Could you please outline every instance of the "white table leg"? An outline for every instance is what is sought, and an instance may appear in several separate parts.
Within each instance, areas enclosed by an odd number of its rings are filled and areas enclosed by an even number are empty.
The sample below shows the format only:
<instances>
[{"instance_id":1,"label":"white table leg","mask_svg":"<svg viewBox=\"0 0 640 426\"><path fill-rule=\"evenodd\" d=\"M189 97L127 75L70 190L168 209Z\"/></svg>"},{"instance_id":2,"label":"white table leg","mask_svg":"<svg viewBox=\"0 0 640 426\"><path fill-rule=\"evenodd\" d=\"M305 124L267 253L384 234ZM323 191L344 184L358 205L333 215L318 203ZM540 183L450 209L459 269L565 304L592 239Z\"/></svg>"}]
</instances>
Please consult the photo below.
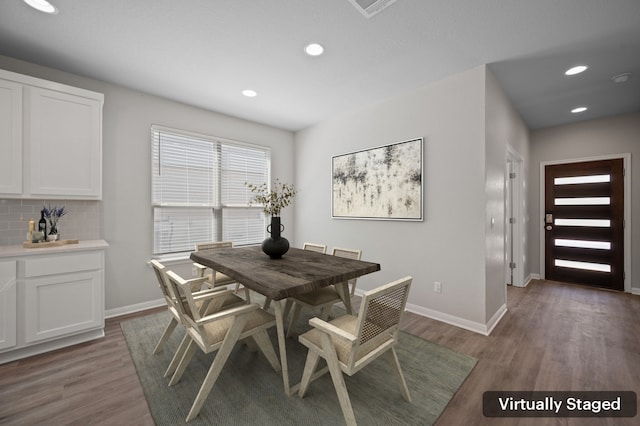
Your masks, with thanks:
<instances>
[{"instance_id":1,"label":"white table leg","mask_svg":"<svg viewBox=\"0 0 640 426\"><path fill-rule=\"evenodd\" d=\"M348 286L348 282L342 282L344 283L336 284L335 286L338 293L346 307L347 314L352 315L352 308L349 289Z\"/></svg>"},{"instance_id":2,"label":"white table leg","mask_svg":"<svg viewBox=\"0 0 640 426\"><path fill-rule=\"evenodd\" d=\"M287 396L291 396L294 390L290 389L289 374L286 350L286 345L283 316L282 303L280 300L274 300L273 305L275 313L278 342L279 346L280 360L284 385L284 391Z\"/></svg>"}]
</instances>

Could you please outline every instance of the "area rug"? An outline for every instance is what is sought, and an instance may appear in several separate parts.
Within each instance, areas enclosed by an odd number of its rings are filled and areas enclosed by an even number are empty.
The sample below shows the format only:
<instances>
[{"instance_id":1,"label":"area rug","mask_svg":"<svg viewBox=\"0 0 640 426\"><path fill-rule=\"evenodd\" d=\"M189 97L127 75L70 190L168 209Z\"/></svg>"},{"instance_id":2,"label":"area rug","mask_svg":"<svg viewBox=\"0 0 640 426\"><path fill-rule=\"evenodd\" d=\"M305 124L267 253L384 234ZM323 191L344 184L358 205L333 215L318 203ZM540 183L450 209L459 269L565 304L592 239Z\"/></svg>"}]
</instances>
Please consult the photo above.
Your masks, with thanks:
<instances>
[{"instance_id":1,"label":"area rug","mask_svg":"<svg viewBox=\"0 0 640 426\"><path fill-rule=\"evenodd\" d=\"M411 403L405 401L386 358L381 357L350 378L345 375L345 380L358 425L431 425L436 421L452 397L476 364L476 359L406 333L401 333L397 352L412 399ZM326 374L312 383L305 397L301 398L296 394L290 397L285 396L281 376L273 370L260 352L251 352L245 344L237 344L197 418L188 423L195 425L339 425L345 423L330 376ZM155 355L151 353L170 317L167 311L125 321L121 325L153 418L157 425L184 424L188 412L216 353L206 355L198 350L179 383L171 387L163 375L184 333L184 329L179 326L161 352ZM307 349L292 337L287 339L287 353L292 384L300 382ZM296 333L303 332L309 321L304 317L296 327ZM274 327L269 333L277 353L277 338Z\"/></svg>"}]
</instances>

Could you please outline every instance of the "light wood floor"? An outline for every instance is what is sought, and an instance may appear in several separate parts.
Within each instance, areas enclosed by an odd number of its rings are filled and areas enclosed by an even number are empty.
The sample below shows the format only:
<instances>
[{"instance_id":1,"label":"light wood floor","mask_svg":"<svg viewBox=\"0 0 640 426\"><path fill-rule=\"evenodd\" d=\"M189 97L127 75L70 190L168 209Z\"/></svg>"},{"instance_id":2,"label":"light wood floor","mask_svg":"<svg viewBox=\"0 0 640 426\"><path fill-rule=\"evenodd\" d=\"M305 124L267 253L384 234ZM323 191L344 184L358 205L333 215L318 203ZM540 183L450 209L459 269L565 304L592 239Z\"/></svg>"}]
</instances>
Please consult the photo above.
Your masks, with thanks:
<instances>
[{"instance_id":1,"label":"light wood floor","mask_svg":"<svg viewBox=\"0 0 640 426\"><path fill-rule=\"evenodd\" d=\"M506 419L484 418L482 414L482 393L488 390L630 390L640 394L640 297L625 294L537 280L525 288L508 288L508 312L489 337L408 313L402 328L406 331L477 358L479 362L438 421L436 425L637 425L640 417L632 419ZM105 338L18 361L0 365L0 424L23 425L154 425L120 328L120 322L131 315L107 320Z\"/></svg>"}]
</instances>

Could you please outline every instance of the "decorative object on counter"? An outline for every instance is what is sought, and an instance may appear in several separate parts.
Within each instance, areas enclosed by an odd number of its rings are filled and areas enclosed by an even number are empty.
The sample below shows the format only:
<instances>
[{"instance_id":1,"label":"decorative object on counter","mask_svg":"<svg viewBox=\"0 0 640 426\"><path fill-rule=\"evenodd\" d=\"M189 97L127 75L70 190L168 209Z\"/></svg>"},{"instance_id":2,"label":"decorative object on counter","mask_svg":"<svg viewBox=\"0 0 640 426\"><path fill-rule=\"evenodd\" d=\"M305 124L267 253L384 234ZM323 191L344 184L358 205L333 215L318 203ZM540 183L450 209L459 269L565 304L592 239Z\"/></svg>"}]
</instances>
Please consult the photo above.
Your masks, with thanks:
<instances>
[{"instance_id":1,"label":"decorative object on counter","mask_svg":"<svg viewBox=\"0 0 640 426\"><path fill-rule=\"evenodd\" d=\"M264 213L271 215L271 224L267 226L267 231L271 236L263 241L262 246L262 251L273 259L279 259L289 250L289 243L287 239L281 236L281 232L284 231L284 226L281 222L280 213L283 208L289 205L297 192L292 184L282 183L277 178L270 189L267 182L259 185L248 183L244 183L253 193L257 194L252 201L263 206Z\"/></svg>"},{"instance_id":2,"label":"decorative object on counter","mask_svg":"<svg viewBox=\"0 0 640 426\"><path fill-rule=\"evenodd\" d=\"M46 221L44 215L44 210L45 209L41 210L41 218L38 223L38 231L42 233L45 237L47 234L47 226Z\"/></svg>"},{"instance_id":3,"label":"decorative object on counter","mask_svg":"<svg viewBox=\"0 0 640 426\"><path fill-rule=\"evenodd\" d=\"M32 218L29 222L29 225L27 237L27 241L32 241L33 237L33 234L35 230L35 222Z\"/></svg>"},{"instance_id":4,"label":"decorative object on counter","mask_svg":"<svg viewBox=\"0 0 640 426\"><path fill-rule=\"evenodd\" d=\"M38 243L45 240L45 235L40 231L34 231L31 238L30 242L33 243Z\"/></svg>"},{"instance_id":5,"label":"decorative object on counter","mask_svg":"<svg viewBox=\"0 0 640 426\"><path fill-rule=\"evenodd\" d=\"M60 209L56 206L53 207L49 206L48 208L43 206L41 213L47 219L49 223L49 236L56 235L50 240L48 236L47 239L49 241L54 241L59 238L59 232L57 226L58 220L68 212L63 205Z\"/></svg>"},{"instance_id":6,"label":"decorative object on counter","mask_svg":"<svg viewBox=\"0 0 640 426\"><path fill-rule=\"evenodd\" d=\"M74 239L70 239L66 240L62 240L46 242L42 241L43 242L27 242L23 243L23 248L46 248L57 247L72 244L78 244L80 240Z\"/></svg>"}]
</instances>

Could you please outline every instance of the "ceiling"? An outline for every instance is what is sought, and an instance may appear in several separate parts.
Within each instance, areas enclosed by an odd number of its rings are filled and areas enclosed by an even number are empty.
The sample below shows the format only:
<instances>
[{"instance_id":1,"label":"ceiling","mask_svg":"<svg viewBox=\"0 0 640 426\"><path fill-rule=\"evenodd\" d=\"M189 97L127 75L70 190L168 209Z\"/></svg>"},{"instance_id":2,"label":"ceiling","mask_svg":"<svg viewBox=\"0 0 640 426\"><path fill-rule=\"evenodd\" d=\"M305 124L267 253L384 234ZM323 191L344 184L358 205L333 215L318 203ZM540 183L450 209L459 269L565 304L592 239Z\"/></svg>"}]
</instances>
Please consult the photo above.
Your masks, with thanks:
<instances>
[{"instance_id":1,"label":"ceiling","mask_svg":"<svg viewBox=\"0 0 640 426\"><path fill-rule=\"evenodd\" d=\"M289 130L296 131L341 114L373 104L483 64L487 64L531 130L623 113L640 111L640 0L399 0L368 20L347 0L81 0L49 0L60 9L56 15L46 15L17 0L0 1L0 54L104 81L211 110ZM305 55L302 48L312 41L323 45L326 53L318 58ZM591 66L586 72L570 78L562 74L568 67L581 63ZM611 76L631 71L630 81L614 85ZM579 104L590 108L580 115L568 111ZM259 94L253 98L243 97L240 91L251 88Z\"/></svg>"}]
</instances>

